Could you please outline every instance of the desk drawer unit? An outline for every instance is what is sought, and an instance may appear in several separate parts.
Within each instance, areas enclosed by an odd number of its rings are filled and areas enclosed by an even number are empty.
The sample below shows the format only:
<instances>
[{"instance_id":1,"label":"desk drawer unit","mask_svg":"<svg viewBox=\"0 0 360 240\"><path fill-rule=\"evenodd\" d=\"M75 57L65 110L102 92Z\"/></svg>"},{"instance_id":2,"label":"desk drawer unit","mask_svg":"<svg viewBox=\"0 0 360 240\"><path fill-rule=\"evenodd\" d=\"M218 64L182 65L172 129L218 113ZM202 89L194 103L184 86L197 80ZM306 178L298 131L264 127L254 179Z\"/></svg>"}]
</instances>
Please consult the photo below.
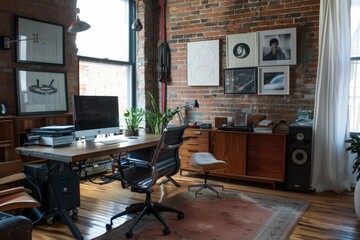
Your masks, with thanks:
<instances>
[{"instance_id":1,"label":"desk drawer unit","mask_svg":"<svg viewBox=\"0 0 360 240\"><path fill-rule=\"evenodd\" d=\"M209 150L209 131L197 129L188 128L184 133L184 137L188 139L184 141L184 142L179 151L179 152L181 159L181 171L198 171L190 165L191 159L192 154L198 152L208 152Z\"/></svg>"}]
</instances>

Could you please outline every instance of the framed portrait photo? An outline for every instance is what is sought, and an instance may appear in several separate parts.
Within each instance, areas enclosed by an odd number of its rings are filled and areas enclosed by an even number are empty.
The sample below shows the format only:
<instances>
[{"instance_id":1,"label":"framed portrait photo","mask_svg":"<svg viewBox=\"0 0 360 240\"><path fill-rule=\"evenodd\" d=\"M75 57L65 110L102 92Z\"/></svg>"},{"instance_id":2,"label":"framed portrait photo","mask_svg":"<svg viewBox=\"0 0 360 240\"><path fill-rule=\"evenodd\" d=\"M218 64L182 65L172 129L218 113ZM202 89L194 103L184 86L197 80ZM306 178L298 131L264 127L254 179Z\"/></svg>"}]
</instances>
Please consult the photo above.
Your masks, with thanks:
<instances>
[{"instance_id":1,"label":"framed portrait photo","mask_svg":"<svg viewBox=\"0 0 360 240\"><path fill-rule=\"evenodd\" d=\"M224 93L227 94L251 94L256 93L257 71L257 67L252 67L254 68L242 68L224 69Z\"/></svg>"},{"instance_id":2,"label":"framed portrait photo","mask_svg":"<svg viewBox=\"0 0 360 240\"><path fill-rule=\"evenodd\" d=\"M16 69L16 82L17 104L17 109L18 115L33 115L38 114L61 113L68 112L68 104L67 87L66 72L51 72L20 69Z\"/></svg>"},{"instance_id":3,"label":"framed portrait photo","mask_svg":"<svg viewBox=\"0 0 360 240\"><path fill-rule=\"evenodd\" d=\"M259 62L258 61L258 35L257 31L252 33L239 34L229 35L226 36L227 56L226 55L227 63L227 68L251 67L258 66Z\"/></svg>"},{"instance_id":4,"label":"framed portrait photo","mask_svg":"<svg viewBox=\"0 0 360 240\"><path fill-rule=\"evenodd\" d=\"M283 29L263 31L259 31L259 58L260 66L281 65L296 65L296 44L297 46L296 28L289 28L287 29Z\"/></svg>"},{"instance_id":5,"label":"framed portrait photo","mask_svg":"<svg viewBox=\"0 0 360 240\"><path fill-rule=\"evenodd\" d=\"M258 70L258 94L261 95L288 95L290 91L289 90L289 66L275 66L273 67L259 67Z\"/></svg>"},{"instance_id":6,"label":"framed portrait photo","mask_svg":"<svg viewBox=\"0 0 360 240\"><path fill-rule=\"evenodd\" d=\"M16 38L17 40L16 57L17 62L34 63L42 63L58 65L64 65L64 26L62 25L54 24L43 21L22 17L16 16Z\"/></svg>"}]
</instances>

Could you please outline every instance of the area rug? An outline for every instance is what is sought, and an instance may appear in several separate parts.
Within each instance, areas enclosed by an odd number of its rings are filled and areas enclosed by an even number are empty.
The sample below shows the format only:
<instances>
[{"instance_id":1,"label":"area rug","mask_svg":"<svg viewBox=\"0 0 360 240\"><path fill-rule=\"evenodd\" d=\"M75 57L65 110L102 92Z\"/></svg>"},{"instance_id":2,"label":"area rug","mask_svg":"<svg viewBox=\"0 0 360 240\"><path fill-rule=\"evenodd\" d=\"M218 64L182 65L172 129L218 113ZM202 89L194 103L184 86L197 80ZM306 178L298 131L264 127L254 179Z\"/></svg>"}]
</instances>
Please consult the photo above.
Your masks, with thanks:
<instances>
[{"instance_id":1,"label":"area rug","mask_svg":"<svg viewBox=\"0 0 360 240\"><path fill-rule=\"evenodd\" d=\"M245 192L225 191L220 192L220 197L216 198L213 193L205 191L203 195L194 196L194 192L189 192L185 191L165 201L164 204L182 210L185 215L185 219L177 220L177 214L171 213L163 213L164 218L169 225L171 231L170 235L164 236L162 232L163 227L153 215L145 216L137 225L133 231L133 235L132 239L150 240L155 239L180 240L200 240L204 239L215 240L235 240L239 239L243 240L252 239L277 240L288 239L303 214L309 206L309 202L301 200ZM126 239L125 234L128 230L132 220L118 226L93 240L111 240Z\"/></svg>"}]
</instances>

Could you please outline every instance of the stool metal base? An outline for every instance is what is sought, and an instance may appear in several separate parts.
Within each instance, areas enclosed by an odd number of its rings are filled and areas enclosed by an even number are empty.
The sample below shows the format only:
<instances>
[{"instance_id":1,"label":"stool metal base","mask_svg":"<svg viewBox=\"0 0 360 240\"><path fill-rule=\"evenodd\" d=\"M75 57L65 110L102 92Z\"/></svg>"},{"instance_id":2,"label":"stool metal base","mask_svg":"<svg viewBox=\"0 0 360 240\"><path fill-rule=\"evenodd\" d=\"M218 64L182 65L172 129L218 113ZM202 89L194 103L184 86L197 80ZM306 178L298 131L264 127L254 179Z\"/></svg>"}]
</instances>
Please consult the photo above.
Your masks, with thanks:
<instances>
[{"instance_id":1,"label":"stool metal base","mask_svg":"<svg viewBox=\"0 0 360 240\"><path fill-rule=\"evenodd\" d=\"M195 196L197 196L197 195L200 191L204 189L208 189L216 193L218 198L219 196L219 195L218 191L214 189L214 187L218 187L222 188L223 191L224 189L225 188L221 185L212 185L205 183L201 184L192 185L188 186L188 189L189 191L191 187L199 187L199 189L195 191Z\"/></svg>"},{"instance_id":2,"label":"stool metal base","mask_svg":"<svg viewBox=\"0 0 360 240\"><path fill-rule=\"evenodd\" d=\"M224 189L225 188L221 185L213 184L209 184L207 183L207 179L208 173L206 172L205 171L204 176L205 174L204 183L200 184L190 185L188 187L189 192L191 188L194 187L198 187L200 188L196 190L195 195L197 198L197 195L200 191L204 189L208 189L216 193L218 198L219 196L219 195L218 191L214 189L214 187L218 187L222 188L223 191Z\"/></svg>"}]
</instances>

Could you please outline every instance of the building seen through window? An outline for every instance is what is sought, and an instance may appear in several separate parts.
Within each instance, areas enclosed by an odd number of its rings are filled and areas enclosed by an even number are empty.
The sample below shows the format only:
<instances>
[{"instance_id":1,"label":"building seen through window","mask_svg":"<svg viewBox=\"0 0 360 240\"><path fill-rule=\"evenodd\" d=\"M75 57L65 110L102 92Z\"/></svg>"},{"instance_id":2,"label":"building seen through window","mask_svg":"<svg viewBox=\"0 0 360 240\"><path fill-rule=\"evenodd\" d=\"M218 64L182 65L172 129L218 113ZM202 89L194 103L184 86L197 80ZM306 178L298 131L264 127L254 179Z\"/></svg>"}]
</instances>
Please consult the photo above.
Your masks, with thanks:
<instances>
[{"instance_id":1,"label":"building seen through window","mask_svg":"<svg viewBox=\"0 0 360 240\"><path fill-rule=\"evenodd\" d=\"M80 10L79 17L91 25L91 28L83 32L77 33L76 42L79 58L79 95L114 96L118 96L119 102L120 125L124 125L123 114L126 108L132 106L132 68L135 60L131 59L132 47L129 25L133 5L132 0L77 0L77 6Z\"/></svg>"}]
</instances>

